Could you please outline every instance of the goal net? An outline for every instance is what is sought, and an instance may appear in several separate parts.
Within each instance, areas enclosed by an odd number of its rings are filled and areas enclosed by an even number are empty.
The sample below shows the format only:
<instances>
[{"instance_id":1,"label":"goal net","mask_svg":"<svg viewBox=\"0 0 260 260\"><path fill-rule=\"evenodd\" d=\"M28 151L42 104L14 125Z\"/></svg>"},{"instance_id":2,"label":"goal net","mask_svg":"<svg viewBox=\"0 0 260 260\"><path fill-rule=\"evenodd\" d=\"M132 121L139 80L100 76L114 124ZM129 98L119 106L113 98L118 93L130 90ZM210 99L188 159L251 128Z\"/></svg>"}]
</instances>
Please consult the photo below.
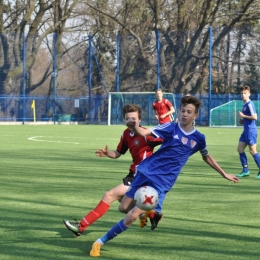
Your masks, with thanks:
<instances>
[{"instance_id":1,"label":"goal net","mask_svg":"<svg viewBox=\"0 0 260 260\"><path fill-rule=\"evenodd\" d=\"M214 108L210 110L210 126L223 127L233 127L240 126L239 121L238 111L241 111L242 108L244 103L241 101L234 100Z\"/></svg>"},{"instance_id":2,"label":"goal net","mask_svg":"<svg viewBox=\"0 0 260 260\"><path fill-rule=\"evenodd\" d=\"M152 107L153 102L157 100L156 99L155 92L109 92L108 109L108 125L125 124L123 120L122 113L122 109L124 105L131 104L136 104L140 106L142 110L142 114L141 125L157 125L158 123L154 115ZM172 93L163 93L163 98L167 99L171 102L174 107L176 112L176 108L174 96ZM174 113L175 118L177 113Z\"/></svg>"}]
</instances>

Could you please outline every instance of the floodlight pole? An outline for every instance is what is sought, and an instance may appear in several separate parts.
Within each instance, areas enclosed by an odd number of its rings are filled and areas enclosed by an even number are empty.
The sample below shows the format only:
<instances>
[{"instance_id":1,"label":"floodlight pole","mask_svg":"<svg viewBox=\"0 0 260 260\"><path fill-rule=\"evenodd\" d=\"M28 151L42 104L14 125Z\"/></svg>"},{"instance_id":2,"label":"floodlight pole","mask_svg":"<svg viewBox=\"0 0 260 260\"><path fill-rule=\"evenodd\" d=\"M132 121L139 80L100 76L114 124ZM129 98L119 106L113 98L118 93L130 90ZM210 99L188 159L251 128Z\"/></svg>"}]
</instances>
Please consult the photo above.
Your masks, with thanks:
<instances>
[{"instance_id":1,"label":"floodlight pole","mask_svg":"<svg viewBox=\"0 0 260 260\"><path fill-rule=\"evenodd\" d=\"M211 125L210 118L211 101L212 84L212 26L210 26L209 29L209 85L208 102L208 118L209 126Z\"/></svg>"}]
</instances>

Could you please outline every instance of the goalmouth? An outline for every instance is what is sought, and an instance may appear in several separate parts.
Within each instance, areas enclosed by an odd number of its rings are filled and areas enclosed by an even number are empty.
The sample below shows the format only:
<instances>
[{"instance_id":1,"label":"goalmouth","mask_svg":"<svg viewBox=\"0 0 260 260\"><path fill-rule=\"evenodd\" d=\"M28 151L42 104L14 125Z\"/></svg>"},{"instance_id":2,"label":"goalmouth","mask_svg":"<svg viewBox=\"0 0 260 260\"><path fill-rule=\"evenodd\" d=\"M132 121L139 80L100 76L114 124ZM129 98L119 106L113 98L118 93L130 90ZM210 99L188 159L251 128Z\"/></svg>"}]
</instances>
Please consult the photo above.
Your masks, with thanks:
<instances>
[{"instance_id":1,"label":"goalmouth","mask_svg":"<svg viewBox=\"0 0 260 260\"><path fill-rule=\"evenodd\" d=\"M243 105L243 101L242 101L235 100L231 101L216 107L210 110L210 124L209 122L210 127L235 127L240 126L239 122L238 111L242 109Z\"/></svg>"},{"instance_id":2,"label":"goalmouth","mask_svg":"<svg viewBox=\"0 0 260 260\"><path fill-rule=\"evenodd\" d=\"M122 113L122 109L124 105L131 104L136 104L140 106L142 110L142 114L141 125L157 125L158 122L154 115L152 107L153 102L157 100L156 99L155 92L109 92L108 103L108 125L123 125L125 124L123 120ZM176 106L175 101L174 94L170 93L163 93L163 98L168 99L172 104L176 111ZM175 112L173 117L176 117L176 112Z\"/></svg>"}]
</instances>

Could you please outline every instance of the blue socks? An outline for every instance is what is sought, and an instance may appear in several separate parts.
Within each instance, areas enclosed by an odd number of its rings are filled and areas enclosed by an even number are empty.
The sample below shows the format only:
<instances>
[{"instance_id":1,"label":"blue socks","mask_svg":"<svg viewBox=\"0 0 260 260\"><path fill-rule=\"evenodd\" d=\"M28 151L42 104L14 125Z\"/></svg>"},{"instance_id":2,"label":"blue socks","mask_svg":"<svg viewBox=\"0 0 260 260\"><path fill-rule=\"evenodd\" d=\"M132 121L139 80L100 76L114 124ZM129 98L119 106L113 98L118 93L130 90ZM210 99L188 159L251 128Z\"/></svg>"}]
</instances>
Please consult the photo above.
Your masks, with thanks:
<instances>
[{"instance_id":1,"label":"blue socks","mask_svg":"<svg viewBox=\"0 0 260 260\"><path fill-rule=\"evenodd\" d=\"M260 157L259 153L257 153L253 155L253 157L259 169L260 167Z\"/></svg>"},{"instance_id":2,"label":"blue socks","mask_svg":"<svg viewBox=\"0 0 260 260\"><path fill-rule=\"evenodd\" d=\"M245 153L246 152L241 153L239 154L242 167L243 167L243 172L248 172L248 170L247 157Z\"/></svg>"},{"instance_id":3,"label":"blue socks","mask_svg":"<svg viewBox=\"0 0 260 260\"><path fill-rule=\"evenodd\" d=\"M242 167L243 167L243 172L248 172L247 157L245 153L244 152L239 154ZM253 155L254 160L260 170L260 154L258 153L257 153Z\"/></svg>"},{"instance_id":4,"label":"blue socks","mask_svg":"<svg viewBox=\"0 0 260 260\"><path fill-rule=\"evenodd\" d=\"M100 238L100 240L104 243L105 243L110 240L112 239L129 228L130 227L125 226L124 223L124 219L123 219L120 221L111 228L105 235Z\"/></svg>"},{"instance_id":5,"label":"blue socks","mask_svg":"<svg viewBox=\"0 0 260 260\"><path fill-rule=\"evenodd\" d=\"M162 211L162 205L166 196L166 193L160 193L159 196L159 201L157 205L154 210L160 212Z\"/></svg>"}]
</instances>

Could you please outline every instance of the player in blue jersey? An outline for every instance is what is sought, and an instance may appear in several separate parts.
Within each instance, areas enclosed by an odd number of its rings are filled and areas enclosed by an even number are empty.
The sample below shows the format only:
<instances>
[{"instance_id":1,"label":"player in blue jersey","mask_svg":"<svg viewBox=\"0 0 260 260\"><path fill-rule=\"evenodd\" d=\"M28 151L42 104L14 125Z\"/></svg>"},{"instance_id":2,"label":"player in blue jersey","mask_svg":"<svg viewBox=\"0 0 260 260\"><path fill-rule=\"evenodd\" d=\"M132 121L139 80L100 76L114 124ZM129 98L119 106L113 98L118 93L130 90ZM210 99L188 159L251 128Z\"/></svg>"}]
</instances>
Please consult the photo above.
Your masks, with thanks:
<instances>
[{"instance_id":1,"label":"player in blue jersey","mask_svg":"<svg viewBox=\"0 0 260 260\"><path fill-rule=\"evenodd\" d=\"M116 150L109 150L107 144L104 150L102 147L95 152L97 157L106 157L114 159L120 158L124 154L129 151L132 157L132 162L129 169L129 172L123 180L123 182L105 193L101 200L94 209L90 211L82 218L80 222L75 222L64 220L63 221L68 230L72 232L76 236L81 236L86 229L104 215L109 209L112 203L121 199L126 192L134 178L137 171L137 167L143 159L149 157L153 152L155 146L162 144L162 139L150 136L144 137L136 134L128 127L122 134ZM147 222L147 217L149 217L151 224L151 229L154 231L163 215L161 212L164 197L161 197L159 202L155 209L147 214L148 216L144 219L140 217L140 227L143 228ZM138 105L128 104L123 107L122 114L125 121L131 118L140 124L142 115L142 110ZM82 201L84 198L79 201L83 203Z\"/></svg>"},{"instance_id":2,"label":"player in blue jersey","mask_svg":"<svg viewBox=\"0 0 260 260\"><path fill-rule=\"evenodd\" d=\"M249 146L249 150L255 161L259 169L256 178L260 180L260 156L257 150L257 127L255 122L257 119L257 115L256 110L254 104L250 99L250 86L244 86L240 88L241 92L241 97L244 103L242 112L240 111L238 112L240 119L240 123L243 125L244 129L240 137L237 150L240 158L241 164L243 168L241 173L236 175L238 178L250 176L250 172L248 168L248 163L246 154L244 151L247 146Z\"/></svg>"},{"instance_id":3,"label":"player in blue jersey","mask_svg":"<svg viewBox=\"0 0 260 260\"><path fill-rule=\"evenodd\" d=\"M150 129L142 129L135 121L131 120L127 121L127 126L135 130L135 132L142 136L147 136L152 134L163 139L161 147L153 154L142 161L137 168L138 172L137 175L123 198L119 207L120 211L131 209L127 214L125 218L120 221L115 225L103 236L95 241L90 252L90 256L96 257L100 256L100 249L105 243L129 228L131 225L144 211L134 205L134 195L137 189L142 186L151 186L155 188L160 196L168 192L174 184L182 168L186 163L189 157L198 151L201 153L203 160L225 178L236 183L238 179L236 176L228 174L221 168L215 160L208 152L204 135L197 131L193 125L194 120L197 118L199 109L201 105L201 101L195 97L191 96L186 96L181 99L181 108L179 116L179 123L170 122Z\"/></svg>"}]
</instances>

